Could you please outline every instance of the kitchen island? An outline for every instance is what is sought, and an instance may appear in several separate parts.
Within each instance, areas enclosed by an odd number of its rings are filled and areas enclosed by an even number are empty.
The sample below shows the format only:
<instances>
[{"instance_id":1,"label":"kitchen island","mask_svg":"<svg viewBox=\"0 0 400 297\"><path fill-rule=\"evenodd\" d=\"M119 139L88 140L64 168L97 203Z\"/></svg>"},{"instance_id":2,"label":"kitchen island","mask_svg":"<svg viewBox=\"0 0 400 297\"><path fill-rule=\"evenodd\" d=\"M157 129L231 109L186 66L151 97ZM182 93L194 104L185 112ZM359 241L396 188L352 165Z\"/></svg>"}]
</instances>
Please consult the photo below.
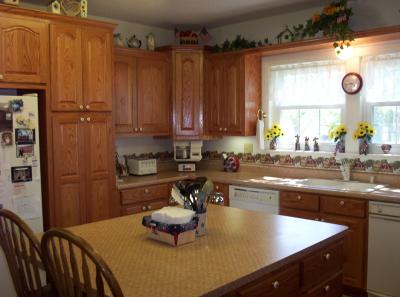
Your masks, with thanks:
<instances>
[{"instance_id":1,"label":"kitchen island","mask_svg":"<svg viewBox=\"0 0 400 297\"><path fill-rule=\"evenodd\" d=\"M120 284L125 297L147 296L173 296L177 297L202 296L277 296L281 297L310 296L341 296L343 252L343 238L347 229L343 226L306 220L218 206L209 206L208 215L208 235L197 238L195 242L175 248L147 238L145 229L141 224L143 213L69 228L69 230L85 239L101 254L112 270Z\"/></svg>"}]
</instances>

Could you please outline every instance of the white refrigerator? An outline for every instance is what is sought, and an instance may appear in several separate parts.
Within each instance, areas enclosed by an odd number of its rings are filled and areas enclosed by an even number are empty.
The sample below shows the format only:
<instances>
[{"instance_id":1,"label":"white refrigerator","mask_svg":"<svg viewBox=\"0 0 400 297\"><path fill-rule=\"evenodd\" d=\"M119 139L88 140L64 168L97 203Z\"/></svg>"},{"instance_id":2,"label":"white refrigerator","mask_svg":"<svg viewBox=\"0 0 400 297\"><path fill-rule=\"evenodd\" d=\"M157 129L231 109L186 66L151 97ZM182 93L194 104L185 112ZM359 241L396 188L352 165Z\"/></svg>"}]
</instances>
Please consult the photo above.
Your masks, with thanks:
<instances>
[{"instance_id":1,"label":"white refrigerator","mask_svg":"<svg viewBox=\"0 0 400 297\"><path fill-rule=\"evenodd\" d=\"M32 228L34 232L43 232L42 202L40 168L39 133L38 102L38 96L34 94L23 96L0 96L0 204L0 208L8 209L14 212L19 216ZM0 248L0 285L2 292L2 296L16 296L3 251Z\"/></svg>"}]
</instances>

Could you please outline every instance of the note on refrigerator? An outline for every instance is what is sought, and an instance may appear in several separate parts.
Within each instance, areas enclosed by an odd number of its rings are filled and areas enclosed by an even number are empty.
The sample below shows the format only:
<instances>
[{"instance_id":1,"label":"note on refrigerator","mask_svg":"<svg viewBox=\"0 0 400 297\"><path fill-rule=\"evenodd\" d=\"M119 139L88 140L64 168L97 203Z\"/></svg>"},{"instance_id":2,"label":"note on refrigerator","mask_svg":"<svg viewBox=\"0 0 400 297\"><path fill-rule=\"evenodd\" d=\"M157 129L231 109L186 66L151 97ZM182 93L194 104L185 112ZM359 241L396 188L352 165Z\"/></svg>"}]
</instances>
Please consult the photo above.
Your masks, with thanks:
<instances>
[{"instance_id":1,"label":"note on refrigerator","mask_svg":"<svg viewBox=\"0 0 400 297\"><path fill-rule=\"evenodd\" d=\"M26 195L28 196L16 197L13 200L13 208L16 213L23 219L25 220L29 219L33 219L41 217L41 204L40 199L38 199L33 195Z\"/></svg>"}]
</instances>

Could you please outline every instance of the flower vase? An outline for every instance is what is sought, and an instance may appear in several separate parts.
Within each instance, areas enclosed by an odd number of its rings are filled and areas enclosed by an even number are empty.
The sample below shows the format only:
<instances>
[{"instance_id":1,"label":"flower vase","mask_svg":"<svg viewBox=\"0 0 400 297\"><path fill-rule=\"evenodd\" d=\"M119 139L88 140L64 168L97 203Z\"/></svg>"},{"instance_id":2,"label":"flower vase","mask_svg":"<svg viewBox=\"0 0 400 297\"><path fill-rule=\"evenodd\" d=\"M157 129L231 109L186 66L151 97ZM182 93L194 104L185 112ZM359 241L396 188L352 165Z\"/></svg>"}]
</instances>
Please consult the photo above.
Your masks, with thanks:
<instances>
[{"instance_id":1,"label":"flower vase","mask_svg":"<svg viewBox=\"0 0 400 297\"><path fill-rule=\"evenodd\" d=\"M344 136L340 136L340 137L337 143L336 143L334 155L336 155L338 153L345 153L345 138Z\"/></svg>"},{"instance_id":2,"label":"flower vase","mask_svg":"<svg viewBox=\"0 0 400 297\"><path fill-rule=\"evenodd\" d=\"M269 146L270 150L276 150L277 148L277 140L278 139L274 138L270 141Z\"/></svg>"},{"instance_id":3,"label":"flower vase","mask_svg":"<svg viewBox=\"0 0 400 297\"><path fill-rule=\"evenodd\" d=\"M369 152L369 144L367 139L360 139L359 142L359 154L362 155L367 155Z\"/></svg>"}]
</instances>

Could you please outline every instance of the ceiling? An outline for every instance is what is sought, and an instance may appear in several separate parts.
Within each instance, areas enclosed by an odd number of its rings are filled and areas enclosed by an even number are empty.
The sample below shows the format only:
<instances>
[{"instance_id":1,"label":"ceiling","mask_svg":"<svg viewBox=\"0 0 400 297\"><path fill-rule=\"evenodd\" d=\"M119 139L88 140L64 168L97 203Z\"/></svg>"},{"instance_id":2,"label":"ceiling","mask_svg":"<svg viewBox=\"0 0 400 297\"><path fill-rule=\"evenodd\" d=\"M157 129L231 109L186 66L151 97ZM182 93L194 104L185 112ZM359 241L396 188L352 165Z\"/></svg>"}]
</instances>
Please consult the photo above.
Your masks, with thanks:
<instances>
[{"instance_id":1,"label":"ceiling","mask_svg":"<svg viewBox=\"0 0 400 297\"><path fill-rule=\"evenodd\" d=\"M211 28L227 24L248 20L254 18L264 17L322 5L331 2L326 0L111 0L88 0L88 8L89 14L99 16L132 22L168 28L172 28L176 26L190 26L195 27L204 26ZM46 5L52 1L46 0L24 0L22 1L37 4Z\"/></svg>"}]
</instances>

